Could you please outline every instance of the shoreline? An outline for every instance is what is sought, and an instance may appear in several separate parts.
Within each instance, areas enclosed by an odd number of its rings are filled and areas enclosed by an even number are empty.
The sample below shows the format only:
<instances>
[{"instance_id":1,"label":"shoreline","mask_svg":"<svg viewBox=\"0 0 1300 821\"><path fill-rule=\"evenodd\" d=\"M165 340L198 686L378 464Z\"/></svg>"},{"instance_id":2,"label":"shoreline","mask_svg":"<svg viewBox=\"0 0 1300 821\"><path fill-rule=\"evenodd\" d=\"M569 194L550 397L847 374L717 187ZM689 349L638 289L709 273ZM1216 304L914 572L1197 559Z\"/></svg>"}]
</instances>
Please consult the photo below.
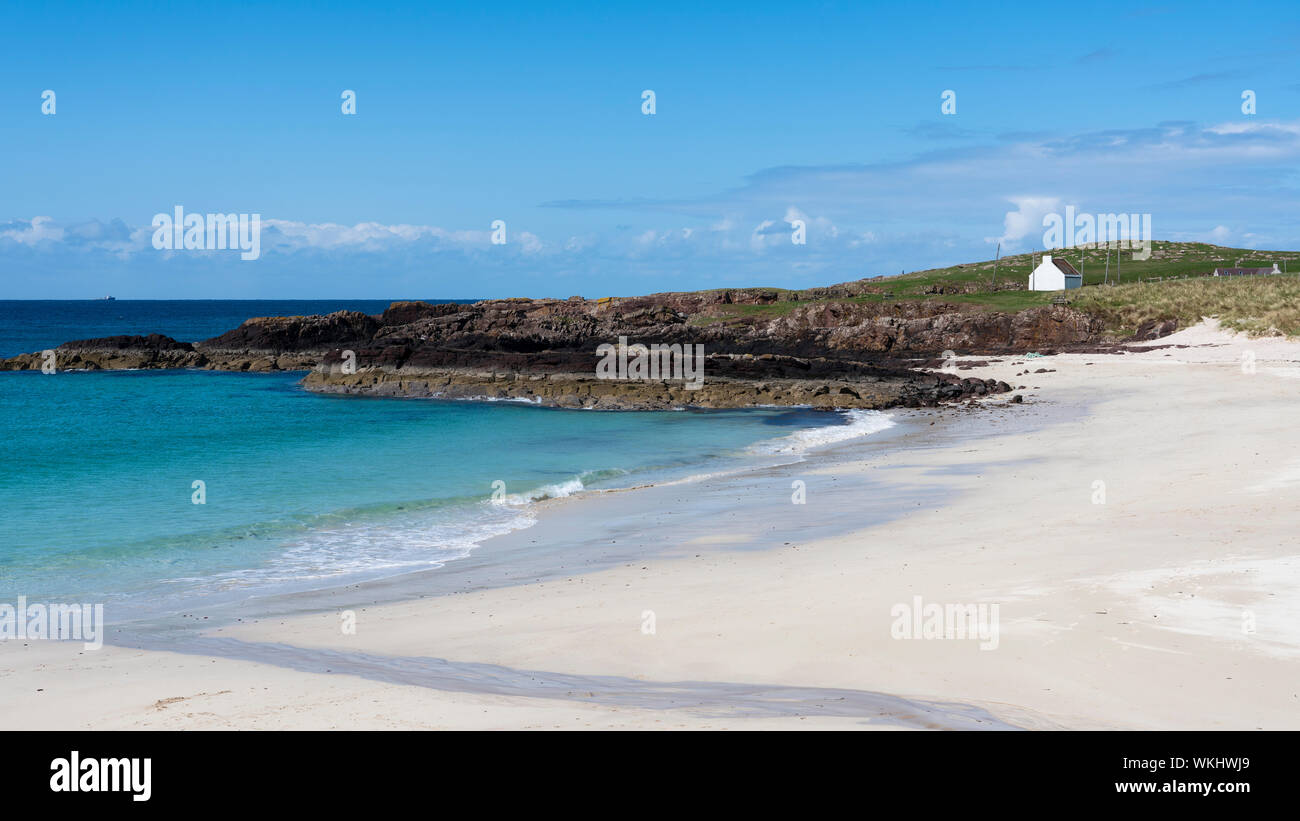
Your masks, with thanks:
<instances>
[{"instance_id":1,"label":"shoreline","mask_svg":"<svg viewBox=\"0 0 1300 821\"><path fill-rule=\"evenodd\" d=\"M243 640L228 633L269 626L278 619L332 618L343 608L355 608L360 615L376 607L417 607L422 601L559 582L640 562L682 559L681 546L647 550L641 544L624 553L595 553L578 566L550 563L556 554L528 555L536 542L557 541L576 524L607 521L609 530L585 539L590 544L635 528L637 513L651 499L701 489L724 495L761 481L783 483L791 471L822 473L861 458L861 451L936 446L918 441L957 422L949 412L919 410L893 412L910 418L876 432L791 453L791 461L738 467L625 488L592 489L577 495L536 501L534 524L486 539L469 555L436 568L400 572L392 576L289 593L257 596L256 615L237 616L240 606L227 602L160 617L114 625L104 651L122 658L112 666L163 657L236 667L271 665L290 677L351 675L372 682L430 688L462 698L546 701L563 689L562 708L609 710L626 715L643 713L645 723L657 723L659 712L687 708L747 715L764 726L807 725L809 709L824 710L833 701L829 727L845 716L885 729L1020 729L979 706L851 689L804 686L757 688L747 684L706 681L677 681L654 687L635 677L601 676L589 678L420 658L403 661L384 656L328 653L325 660L310 647ZM692 547L723 559L734 551L772 551L779 536L767 537L774 544L737 546L733 540L702 537ZM842 537L861 524L859 510L819 529L820 538ZM894 497L878 497L881 521L906 513ZM58 654L66 646L47 642L32 655ZM696 517L705 518L717 509L701 509Z\"/></svg>"},{"instance_id":2,"label":"shoreline","mask_svg":"<svg viewBox=\"0 0 1300 821\"><path fill-rule=\"evenodd\" d=\"M290 647L266 649L261 642L243 642L223 637L225 631L269 624L276 619L331 617L343 608L416 606L421 600L551 583L638 562L672 558L681 551L671 547L648 550L643 546L591 554L581 566L552 563L554 552L530 555L532 544L563 539L563 532L595 520L610 522L610 532L623 533L652 496L662 498L703 488L723 496L759 481L783 485L790 471L823 473L860 458L862 449L885 451L908 447L936 447L933 436L958 423L962 411L946 410L895 410L890 417L908 417L884 429L858 437L788 453L789 461L737 467L622 488L592 489L576 495L534 502L534 524L483 540L471 554L436 568L400 572L391 576L297 592L256 596L255 612L238 616L240 604L222 602L160 617L115 624L105 647L111 652L175 655L283 667L295 653ZM780 696L760 697L744 685L678 682L667 687L676 698L689 690L700 705L719 707L747 692L742 700L777 724L809 718L796 697L812 702L828 698L850 704L845 715L906 727L936 729L1015 728L981 708L946 702L906 699L887 694L811 687L777 688ZM593 702L653 711L665 709L656 697L641 698L631 678ZM847 515L819 530L822 538L846 535L861 524L861 512L845 508ZM876 499L880 523L906 513L898 497L882 495ZM713 551L723 557L736 548L729 540L704 537L694 549ZM291 669L308 673L320 666L300 647ZM461 682L461 692L479 697L499 695L495 686L477 687ZM399 673L376 674L374 658L355 674L385 682ZM435 678L442 689L458 690L445 669ZM328 668L336 674L346 661L335 655ZM774 544L744 546L743 551L777 549ZM717 509L696 510L697 517L705 518ZM420 678L409 669L400 675L406 680ZM795 432L824 431L839 426L831 425ZM493 678L513 675L502 667ZM585 541L594 544L604 537L590 535ZM785 435L754 444L783 441ZM546 674L532 672L530 679L544 678ZM615 681L602 679L607 689ZM478 673L461 671L472 679Z\"/></svg>"},{"instance_id":3,"label":"shoreline","mask_svg":"<svg viewBox=\"0 0 1300 821\"><path fill-rule=\"evenodd\" d=\"M1300 474L1290 459L1300 440L1286 425L1300 343L1234 337L1198 326L1137 353L1074 354L980 365L974 372L1026 385L1024 404L1010 410L998 396L971 410L906 411L922 423L911 444L872 445L873 436L827 449L838 452L728 482L642 488L550 503L534 527L493 540L491 550L600 541L619 560L584 564L578 551L545 576L523 572L501 585L460 559L464 573L454 588L378 605L374 589L354 588L355 634L340 632L340 612L303 603L271 618L206 629L183 651L116 646L89 655L55 643L4 651L22 727L782 727L1293 728L1299 725L1291 683L1300 648L1300 559L1289 545ZM1001 641L989 652L970 641L900 641L890 635L890 609L918 597L928 602L993 603L1001 606ZM117 704L89 691L94 681L135 672ZM790 504L793 480L807 482L807 504ZM1259 373L1242 373L1245 352L1256 353Z\"/></svg>"},{"instance_id":4,"label":"shoreline","mask_svg":"<svg viewBox=\"0 0 1300 821\"><path fill-rule=\"evenodd\" d=\"M467 591L514 586L568 576L575 554L586 564L580 572L592 572L650 556L640 546L629 552L599 548L600 536L586 536L587 552L568 549L562 555L553 547L573 521L614 523L604 529L614 532L654 500L706 488L713 493L726 492L723 488L743 487L811 461L823 469L853 457L841 452L862 444L878 448L901 446L896 442L921 435L920 426L897 424L842 440L795 450L756 450L759 446L784 441L788 436L850 427L850 422L798 429L795 433L757 441L745 449L756 462L695 466L702 471L638 482L624 487L586 487L570 495L545 497L508 505L532 521L477 540L466 555L447 558L440 566L395 570L386 575L363 578L321 579L319 586L289 590L256 590L241 598L207 601L195 596L173 611L134 616L106 623L113 636L130 636L135 643L159 636L188 634L193 628L182 619L211 621L205 629L264 620L288 614L332 612L344 606L404 603L431 595L453 595ZM938 422L945 416L913 410L914 419ZM711 508L693 511L698 518L716 512ZM838 524L841 534L855 525L846 521ZM532 546L541 541L553 548L539 551ZM761 457L773 459L784 457L781 461L756 461Z\"/></svg>"},{"instance_id":5,"label":"shoreline","mask_svg":"<svg viewBox=\"0 0 1300 821\"><path fill-rule=\"evenodd\" d=\"M472 578L475 589L524 583L518 579L539 580L567 574L565 559L554 549L538 552L530 546L541 540L529 537L540 525L561 514L581 520L590 512L612 507L616 512L597 512L595 519L617 521L634 514L648 496L689 492L691 488L744 484L808 461L834 458L837 449L869 441L874 448L919 432L893 422L879 429L853 434L855 413L878 414L892 421L901 411L823 411L831 424L794 428L792 432L757 440L734 454L727 454L690 467L688 472L663 467L641 468L612 481L632 480L628 486L586 486L565 495L541 495L568 481L538 485L507 497L520 500L500 506L526 521L513 523L504 531L475 537L465 555L445 557L435 566L393 569L382 575L323 577L311 586L295 588L255 588L237 596L208 599L204 594L187 593L187 598L171 604L167 612L132 613L106 623L114 635L185 634L190 628L182 619L206 620L214 626L274 617L284 612L301 613L337 609L338 600L399 603L435 593L440 596L463 592L461 579ZM582 556L590 568L599 569L642 556L595 548ZM825 443L779 445L795 437L826 435L843 428L849 436ZM751 410L690 408L684 412L703 414ZM575 409L538 407L539 411L571 412ZM817 409L774 407L765 410L785 411ZM615 501L635 496L635 501Z\"/></svg>"}]
</instances>

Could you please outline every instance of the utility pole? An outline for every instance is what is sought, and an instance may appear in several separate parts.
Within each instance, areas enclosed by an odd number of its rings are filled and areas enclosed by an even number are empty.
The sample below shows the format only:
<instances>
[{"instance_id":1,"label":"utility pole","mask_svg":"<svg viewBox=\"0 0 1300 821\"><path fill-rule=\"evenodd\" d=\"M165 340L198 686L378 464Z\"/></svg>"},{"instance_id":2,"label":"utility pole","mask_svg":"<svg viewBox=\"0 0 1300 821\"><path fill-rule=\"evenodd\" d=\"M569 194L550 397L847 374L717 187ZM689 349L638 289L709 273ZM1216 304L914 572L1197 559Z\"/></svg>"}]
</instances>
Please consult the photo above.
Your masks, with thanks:
<instances>
[{"instance_id":1,"label":"utility pole","mask_svg":"<svg viewBox=\"0 0 1300 821\"><path fill-rule=\"evenodd\" d=\"M996 276L997 272L998 264L1000 260L1000 241L997 245L997 254L995 258L995 267L993 275L992 288L993 291L996 291Z\"/></svg>"},{"instance_id":2,"label":"utility pole","mask_svg":"<svg viewBox=\"0 0 1300 821\"><path fill-rule=\"evenodd\" d=\"M1109 265L1110 247L1110 243L1111 242L1107 241L1106 248L1105 276L1104 284L1109 284Z\"/></svg>"}]
</instances>

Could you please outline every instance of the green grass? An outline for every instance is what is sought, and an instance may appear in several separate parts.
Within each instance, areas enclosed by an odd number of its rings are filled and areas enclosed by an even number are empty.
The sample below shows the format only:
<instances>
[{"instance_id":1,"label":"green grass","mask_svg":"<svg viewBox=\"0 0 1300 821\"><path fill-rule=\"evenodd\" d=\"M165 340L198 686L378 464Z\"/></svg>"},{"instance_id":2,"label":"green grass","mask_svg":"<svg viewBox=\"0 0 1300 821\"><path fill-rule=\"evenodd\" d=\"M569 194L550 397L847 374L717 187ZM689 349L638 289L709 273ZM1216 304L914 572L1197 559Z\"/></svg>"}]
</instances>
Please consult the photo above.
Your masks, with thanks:
<instances>
[{"instance_id":1,"label":"green grass","mask_svg":"<svg viewBox=\"0 0 1300 821\"><path fill-rule=\"evenodd\" d=\"M1255 334L1278 333L1300 336L1300 252L1235 249L1201 243L1153 242L1150 260L1134 260L1134 250L1108 251L1103 247L1054 250L1051 255L1065 259L1084 274L1084 288L1066 293L1072 307L1102 318L1109 332L1117 336L1132 335L1138 325L1149 320L1177 319L1182 327L1198 322L1202 316L1216 316L1229 328ZM1061 293L994 289L995 260L972 263L850 283L855 289L874 292L848 297L820 296L815 289L796 291L778 288L714 289L774 292L780 301L767 304L720 305L691 319L691 325L754 322L781 316L799 307L822 302L885 302L938 300L979 309L1012 312L1049 304ZM996 282L1003 288L1012 283L1023 285L1046 251L1008 256L996 262ZM1271 267L1275 262L1292 276L1247 278L1203 278L1217 267ZM970 293L925 293L939 288Z\"/></svg>"},{"instance_id":2,"label":"green grass","mask_svg":"<svg viewBox=\"0 0 1300 821\"><path fill-rule=\"evenodd\" d=\"M1131 283L1146 278L1207 274L1217 267L1271 267L1275 262L1280 265L1287 263L1290 269L1300 273L1300 252L1275 252L1228 248L1202 243L1152 242L1151 260L1133 260L1134 250L1109 250L1109 277L1111 282ZM1104 247L1061 249L1009 256L998 261L997 276L999 282L1013 281L1024 284L1045 253L1065 259L1084 274L1084 286L1104 283L1106 276L1108 251ZM893 285L895 292L920 294L929 286L939 284L992 283L995 261L990 261L903 274L881 281Z\"/></svg>"}]
</instances>

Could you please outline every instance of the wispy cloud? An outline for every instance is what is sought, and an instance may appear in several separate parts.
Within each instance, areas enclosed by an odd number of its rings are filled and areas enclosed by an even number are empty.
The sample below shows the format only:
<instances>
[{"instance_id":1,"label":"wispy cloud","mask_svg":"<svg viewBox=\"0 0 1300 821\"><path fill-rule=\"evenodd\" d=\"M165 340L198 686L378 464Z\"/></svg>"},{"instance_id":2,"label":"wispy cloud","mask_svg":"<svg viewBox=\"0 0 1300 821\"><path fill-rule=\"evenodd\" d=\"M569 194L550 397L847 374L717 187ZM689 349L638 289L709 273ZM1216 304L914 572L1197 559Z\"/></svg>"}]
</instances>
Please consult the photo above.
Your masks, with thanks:
<instances>
[{"instance_id":1,"label":"wispy cloud","mask_svg":"<svg viewBox=\"0 0 1300 821\"><path fill-rule=\"evenodd\" d=\"M978 136L978 132L960 127L948 121L926 121L906 129L906 133L914 138L935 141L969 139Z\"/></svg>"},{"instance_id":2,"label":"wispy cloud","mask_svg":"<svg viewBox=\"0 0 1300 821\"><path fill-rule=\"evenodd\" d=\"M67 223L44 215L0 224L0 245L11 290L34 277L62 276L88 294L116 290L89 277L117 276L134 288L164 289L179 281L245 282L248 294L309 272L336 292L468 296L492 295L494 283L535 283L523 295L607 294L624 293L758 282L796 287L986 258L994 241L1010 252L1041 245L1042 216L1070 205L1092 213L1151 213L1157 239L1188 237L1260 247L1297 247L1300 234L1290 217L1300 206L1300 122L1249 119L1202 125L1190 121L1076 133L1013 135L933 148L892 161L764 168L726 188L703 196L623 199L564 198L544 204L552 210L619 214L618 220L564 232L511 223L506 246L493 245L487 227L368 222L351 224L300 221L264 215L261 260L245 263L223 252L158 252L151 247L152 228L115 219ZM803 223L804 244L795 242L795 222Z\"/></svg>"},{"instance_id":3,"label":"wispy cloud","mask_svg":"<svg viewBox=\"0 0 1300 821\"><path fill-rule=\"evenodd\" d=\"M949 65L935 67L939 70L944 71L971 72L980 71L1003 72L1022 72L1032 70L1030 66L1010 64L971 64L967 65Z\"/></svg>"},{"instance_id":4,"label":"wispy cloud","mask_svg":"<svg viewBox=\"0 0 1300 821\"><path fill-rule=\"evenodd\" d=\"M1111 48L1107 47L1094 50L1075 59L1076 64L1084 65L1104 61L1118 56L1119 52Z\"/></svg>"},{"instance_id":5,"label":"wispy cloud","mask_svg":"<svg viewBox=\"0 0 1300 821\"><path fill-rule=\"evenodd\" d=\"M1171 90L1195 87L1213 83L1242 77L1244 72L1237 70L1206 73L1199 73L1195 75L1156 84L1152 88Z\"/></svg>"},{"instance_id":6,"label":"wispy cloud","mask_svg":"<svg viewBox=\"0 0 1300 821\"><path fill-rule=\"evenodd\" d=\"M1105 212L1156 213L1156 224L1172 231L1179 223L1219 225L1228 214L1257 223L1256 236L1284 236L1283 204L1300 205L1295 166L1300 160L1300 123L1252 120L1203 126L1188 122L1169 122L1149 127L1054 135L1021 135L998 142L925 151L909 159L888 163L774 167L751 174L741 187L694 199L646 201L645 209L706 216L721 213L754 217L788 202L822 214L842 226L874 231L878 236L902 235L924 225L940 245L950 241L981 242L987 237L1013 242L1031 236L1024 227L1042 214L1037 204L1056 201ZM626 208L629 204L578 200L569 202L584 208ZM1011 214L1004 206L1008 201L1018 206ZM1001 237L990 230L1001 224Z\"/></svg>"}]
</instances>

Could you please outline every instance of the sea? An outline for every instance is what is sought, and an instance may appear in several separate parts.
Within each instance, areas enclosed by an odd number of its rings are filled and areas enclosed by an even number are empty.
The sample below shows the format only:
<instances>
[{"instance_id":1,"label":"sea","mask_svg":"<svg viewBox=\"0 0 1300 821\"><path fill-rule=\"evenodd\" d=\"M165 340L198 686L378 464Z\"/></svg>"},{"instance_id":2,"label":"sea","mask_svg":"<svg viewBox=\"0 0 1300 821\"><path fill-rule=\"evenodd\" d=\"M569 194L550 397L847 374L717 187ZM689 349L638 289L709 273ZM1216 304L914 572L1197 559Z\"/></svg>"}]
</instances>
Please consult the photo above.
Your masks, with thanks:
<instances>
[{"instance_id":1,"label":"sea","mask_svg":"<svg viewBox=\"0 0 1300 821\"><path fill-rule=\"evenodd\" d=\"M314 395L298 386L303 373L239 373L175 370L95 372L0 372L0 601L103 602L111 621L163 614L269 594L319 589L443 567L478 549L491 537L531 526L542 500L672 481L799 460L811 449L875 433L892 425L887 414L871 411L831 413L798 408L624 412L549 409L524 403ZM43 350L74 339L158 332L187 342L211 338L254 316L310 315L347 309L380 314L391 300L0 301L0 357Z\"/></svg>"}]
</instances>

